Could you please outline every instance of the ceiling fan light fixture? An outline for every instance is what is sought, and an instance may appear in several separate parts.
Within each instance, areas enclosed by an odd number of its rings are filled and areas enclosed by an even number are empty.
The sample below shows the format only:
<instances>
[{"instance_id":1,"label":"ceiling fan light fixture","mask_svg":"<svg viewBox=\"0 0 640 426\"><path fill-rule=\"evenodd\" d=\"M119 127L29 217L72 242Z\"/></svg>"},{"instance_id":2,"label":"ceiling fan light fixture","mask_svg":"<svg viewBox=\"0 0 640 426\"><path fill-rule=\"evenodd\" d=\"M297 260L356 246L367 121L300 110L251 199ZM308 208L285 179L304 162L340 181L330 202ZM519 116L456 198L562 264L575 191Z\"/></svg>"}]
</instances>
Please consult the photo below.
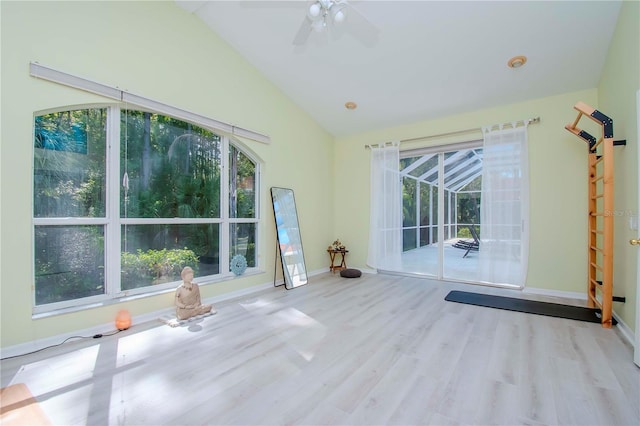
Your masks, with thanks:
<instances>
[{"instance_id":1,"label":"ceiling fan light fixture","mask_svg":"<svg viewBox=\"0 0 640 426\"><path fill-rule=\"evenodd\" d=\"M317 0L310 5L308 10L307 15L312 27L316 31L321 32L327 27L328 23L335 24L339 24L347 19L345 11L346 4L341 2L340 0Z\"/></svg>"},{"instance_id":2,"label":"ceiling fan light fixture","mask_svg":"<svg viewBox=\"0 0 640 426\"><path fill-rule=\"evenodd\" d=\"M344 22L346 18L346 15L344 10L346 5L342 4L334 4L331 9L332 19L333 17L333 22L337 24Z\"/></svg>"},{"instance_id":3,"label":"ceiling fan light fixture","mask_svg":"<svg viewBox=\"0 0 640 426\"><path fill-rule=\"evenodd\" d=\"M353 7L350 4L350 0L305 0L305 15L293 41L294 45L299 46L303 45L313 32L321 33L330 31L333 26L337 27L350 25L352 20L354 25L353 30L351 34L367 47L371 47L377 40L379 30ZM340 32L337 30L336 35L340 36Z\"/></svg>"},{"instance_id":4,"label":"ceiling fan light fixture","mask_svg":"<svg viewBox=\"0 0 640 426\"><path fill-rule=\"evenodd\" d=\"M321 8L321 5L317 2L314 3L310 5L308 13L311 19L316 18L320 15Z\"/></svg>"},{"instance_id":5,"label":"ceiling fan light fixture","mask_svg":"<svg viewBox=\"0 0 640 426\"><path fill-rule=\"evenodd\" d=\"M513 69L522 67L527 61L527 60L526 56L519 55L512 58L508 61L508 66Z\"/></svg>"}]
</instances>

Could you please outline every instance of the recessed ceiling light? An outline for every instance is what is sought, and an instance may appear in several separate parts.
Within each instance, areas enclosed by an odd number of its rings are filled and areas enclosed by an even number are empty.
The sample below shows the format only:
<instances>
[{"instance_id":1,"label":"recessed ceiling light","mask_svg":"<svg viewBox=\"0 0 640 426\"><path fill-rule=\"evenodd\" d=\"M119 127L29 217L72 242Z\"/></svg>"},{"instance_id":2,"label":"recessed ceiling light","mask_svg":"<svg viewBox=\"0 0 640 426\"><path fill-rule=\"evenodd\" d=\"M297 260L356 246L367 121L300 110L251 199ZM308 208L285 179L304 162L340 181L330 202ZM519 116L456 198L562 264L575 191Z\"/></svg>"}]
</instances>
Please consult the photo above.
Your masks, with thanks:
<instances>
[{"instance_id":1,"label":"recessed ceiling light","mask_svg":"<svg viewBox=\"0 0 640 426\"><path fill-rule=\"evenodd\" d=\"M346 109L353 110L357 108L357 104L355 102L350 101L346 102L345 105L344 105Z\"/></svg>"},{"instance_id":2,"label":"recessed ceiling light","mask_svg":"<svg viewBox=\"0 0 640 426\"><path fill-rule=\"evenodd\" d=\"M511 68L517 68L521 67L527 62L527 58L524 56L515 56L508 61L508 66Z\"/></svg>"}]
</instances>

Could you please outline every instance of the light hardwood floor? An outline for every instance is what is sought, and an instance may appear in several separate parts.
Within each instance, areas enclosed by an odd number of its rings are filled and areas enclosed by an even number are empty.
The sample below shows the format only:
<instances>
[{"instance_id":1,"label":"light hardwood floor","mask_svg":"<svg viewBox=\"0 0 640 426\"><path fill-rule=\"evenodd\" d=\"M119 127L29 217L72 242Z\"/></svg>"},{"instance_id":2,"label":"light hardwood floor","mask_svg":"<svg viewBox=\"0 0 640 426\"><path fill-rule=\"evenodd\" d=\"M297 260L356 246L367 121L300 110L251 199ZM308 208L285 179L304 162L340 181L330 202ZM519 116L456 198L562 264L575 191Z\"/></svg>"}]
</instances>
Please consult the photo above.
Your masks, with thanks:
<instances>
[{"instance_id":1,"label":"light hardwood floor","mask_svg":"<svg viewBox=\"0 0 640 426\"><path fill-rule=\"evenodd\" d=\"M476 424L533 425L640 425L640 369L632 363L632 349L614 329L602 329L600 325L445 302L443 298L453 289L513 295L510 291L396 276L366 275L358 279L343 279L336 273L312 277L308 285L288 291L278 288L216 306L218 314L175 328L156 322L140 324L113 336L67 343L60 347L2 362L2 385L26 383L54 425L176 425L199 424L276 425Z\"/></svg>"}]
</instances>

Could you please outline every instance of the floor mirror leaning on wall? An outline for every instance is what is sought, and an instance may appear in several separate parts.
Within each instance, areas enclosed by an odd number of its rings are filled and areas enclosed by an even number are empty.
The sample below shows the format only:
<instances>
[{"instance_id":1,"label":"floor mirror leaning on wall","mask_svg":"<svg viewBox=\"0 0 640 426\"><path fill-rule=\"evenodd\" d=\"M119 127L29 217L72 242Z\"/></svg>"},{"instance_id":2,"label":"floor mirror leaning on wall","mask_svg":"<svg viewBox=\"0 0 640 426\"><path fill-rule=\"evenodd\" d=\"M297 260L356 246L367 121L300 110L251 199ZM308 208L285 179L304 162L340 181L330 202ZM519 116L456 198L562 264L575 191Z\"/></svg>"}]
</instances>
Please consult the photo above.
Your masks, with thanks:
<instances>
[{"instance_id":1,"label":"floor mirror leaning on wall","mask_svg":"<svg viewBox=\"0 0 640 426\"><path fill-rule=\"evenodd\" d=\"M286 289L292 289L300 286L306 284L308 280L296 207L294 194L293 190L285 188L271 187L271 193L276 229L278 250L276 252L276 257L279 253L282 265L284 285Z\"/></svg>"}]
</instances>

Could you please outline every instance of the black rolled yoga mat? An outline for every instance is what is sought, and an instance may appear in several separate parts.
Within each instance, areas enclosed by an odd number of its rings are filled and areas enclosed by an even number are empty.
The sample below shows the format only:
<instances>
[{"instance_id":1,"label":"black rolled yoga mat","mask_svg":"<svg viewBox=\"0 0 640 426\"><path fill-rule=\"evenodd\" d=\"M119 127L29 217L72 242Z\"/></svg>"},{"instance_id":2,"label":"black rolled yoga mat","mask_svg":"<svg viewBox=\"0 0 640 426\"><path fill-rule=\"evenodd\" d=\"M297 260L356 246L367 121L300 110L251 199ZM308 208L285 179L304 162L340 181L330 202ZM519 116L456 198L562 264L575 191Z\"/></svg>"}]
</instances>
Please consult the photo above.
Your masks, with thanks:
<instances>
[{"instance_id":1,"label":"black rolled yoga mat","mask_svg":"<svg viewBox=\"0 0 640 426\"><path fill-rule=\"evenodd\" d=\"M529 300L507 297L459 291L451 291L445 298L446 301L461 303L526 313L549 316L588 322L601 323L601 319L598 315L599 310L594 308L581 307ZM617 323L614 318L613 325Z\"/></svg>"}]
</instances>

